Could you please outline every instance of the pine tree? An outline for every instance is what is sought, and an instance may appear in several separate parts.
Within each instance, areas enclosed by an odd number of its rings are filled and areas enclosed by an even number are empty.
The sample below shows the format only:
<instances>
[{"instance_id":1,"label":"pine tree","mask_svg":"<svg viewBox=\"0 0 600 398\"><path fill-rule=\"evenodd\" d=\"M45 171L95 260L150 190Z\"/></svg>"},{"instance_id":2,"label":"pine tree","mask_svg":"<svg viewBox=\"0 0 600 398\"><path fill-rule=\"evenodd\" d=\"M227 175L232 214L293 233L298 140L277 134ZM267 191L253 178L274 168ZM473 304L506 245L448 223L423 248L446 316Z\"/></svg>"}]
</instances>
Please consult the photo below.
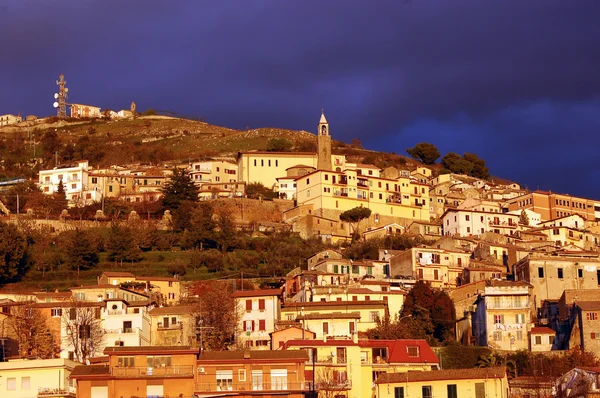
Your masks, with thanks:
<instances>
[{"instance_id":1,"label":"pine tree","mask_svg":"<svg viewBox=\"0 0 600 398\"><path fill-rule=\"evenodd\" d=\"M529 226L530 221L528 216L524 209L523 209L520 214L519 223L524 225L525 226Z\"/></svg>"},{"instance_id":2,"label":"pine tree","mask_svg":"<svg viewBox=\"0 0 600 398\"><path fill-rule=\"evenodd\" d=\"M164 209L173 210L178 209L182 202L186 201L197 202L198 200L199 189L194 183L185 169L174 169L170 180L165 183L163 187L163 195L162 203Z\"/></svg>"}]
</instances>

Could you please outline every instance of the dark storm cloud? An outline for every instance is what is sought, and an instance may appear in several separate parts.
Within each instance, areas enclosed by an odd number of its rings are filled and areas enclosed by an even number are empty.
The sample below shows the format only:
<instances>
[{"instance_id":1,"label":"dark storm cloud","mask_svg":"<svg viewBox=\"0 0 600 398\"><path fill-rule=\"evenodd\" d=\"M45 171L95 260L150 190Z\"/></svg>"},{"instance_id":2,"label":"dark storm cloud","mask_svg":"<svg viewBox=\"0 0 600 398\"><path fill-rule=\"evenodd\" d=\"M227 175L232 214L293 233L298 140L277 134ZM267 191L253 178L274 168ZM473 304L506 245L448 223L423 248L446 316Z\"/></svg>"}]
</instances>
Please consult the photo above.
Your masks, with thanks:
<instances>
[{"instance_id":1,"label":"dark storm cloud","mask_svg":"<svg viewBox=\"0 0 600 398\"><path fill-rule=\"evenodd\" d=\"M546 154L580 153L579 140L564 141L565 134L586 141L585 152L598 145L595 112L600 86L597 69L600 64L600 1L530 0L295 1L85 1L4 0L0 13L0 112L50 114L55 77L62 71L67 77L73 101L113 108L125 108L133 98L141 109L151 107L207 117L209 122L237 128L269 126L314 130L320 108L325 108L335 137L346 140L357 136L367 145L402 152L425 137L445 150L477 152L486 157L494 172L533 185L538 181L551 188L600 197L599 189L568 178L567 171L589 168L588 177L598 177L597 165L585 163L580 156L564 156L549 165ZM561 114L560 121L550 116Z\"/></svg>"}]
</instances>

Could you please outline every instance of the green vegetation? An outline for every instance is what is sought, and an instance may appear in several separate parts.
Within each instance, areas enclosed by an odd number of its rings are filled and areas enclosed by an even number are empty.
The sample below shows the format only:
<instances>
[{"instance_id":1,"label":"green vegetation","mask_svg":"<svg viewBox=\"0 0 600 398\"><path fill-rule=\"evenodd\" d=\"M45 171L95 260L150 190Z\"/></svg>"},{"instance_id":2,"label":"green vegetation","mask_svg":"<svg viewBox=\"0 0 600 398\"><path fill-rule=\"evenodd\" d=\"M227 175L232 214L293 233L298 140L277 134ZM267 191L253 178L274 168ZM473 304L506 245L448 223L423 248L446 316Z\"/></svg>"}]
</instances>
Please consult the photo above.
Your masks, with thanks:
<instances>
[{"instance_id":1,"label":"green vegetation","mask_svg":"<svg viewBox=\"0 0 600 398\"><path fill-rule=\"evenodd\" d=\"M434 164L439 157L440 157L440 153L436 146L430 143L422 142L423 143L418 143L415 147L407 149L407 153L412 157L419 160L423 163L427 165Z\"/></svg>"},{"instance_id":2,"label":"green vegetation","mask_svg":"<svg viewBox=\"0 0 600 398\"><path fill-rule=\"evenodd\" d=\"M352 209L342 212L339 217L341 221L350 223L352 227L353 233L353 240L356 240L360 237L359 232L359 226L361 221L370 217L371 213L371 209L367 208L360 206L362 207L356 207Z\"/></svg>"},{"instance_id":3,"label":"green vegetation","mask_svg":"<svg viewBox=\"0 0 600 398\"><path fill-rule=\"evenodd\" d=\"M285 138L272 138L268 140L266 150L272 152L286 152L291 151L293 145L291 141Z\"/></svg>"},{"instance_id":4,"label":"green vegetation","mask_svg":"<svg viewBox=\"0 0 600 398\"><path fill-rule=\"evenodd\" d=\"M442 158L441 163L446 169L453 173L463 174L482 179L488 179L490 176L489 170L486 166L484 160L479 158L478 156L472 153L465 153L462 157L454 152L450 152Z\"/></svg>"}]
</instances>

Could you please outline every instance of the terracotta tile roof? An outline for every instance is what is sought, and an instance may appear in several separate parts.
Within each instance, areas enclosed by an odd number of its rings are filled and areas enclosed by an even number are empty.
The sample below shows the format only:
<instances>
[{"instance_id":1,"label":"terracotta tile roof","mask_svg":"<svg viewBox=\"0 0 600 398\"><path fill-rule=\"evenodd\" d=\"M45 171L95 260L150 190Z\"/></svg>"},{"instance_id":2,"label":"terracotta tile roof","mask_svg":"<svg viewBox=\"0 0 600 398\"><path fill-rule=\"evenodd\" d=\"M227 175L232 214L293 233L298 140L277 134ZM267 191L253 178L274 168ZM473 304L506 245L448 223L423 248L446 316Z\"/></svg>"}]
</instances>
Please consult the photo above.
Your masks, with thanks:
<instances>
[{"instance_id":1,"label":"terracotta tile roof","mask_svg":"<svg viewBox=\"0 0 600 398\"><path fill-rule=\"evenodd\" d=\"M297 319L305 319L309 320L322 319L360 319L361 317L360 312L351 312L345 313L339 312L327 313L321 313L311 314L303 316L301 315L297 316Z\"/></svg>"},{"instance_id":2,"label":"terracotta tile roof","mask_svg":"<svg viewBox=\"0 0 600 398\"><path fill-rule=\"evenodd\" d=\"M492 367L490 368L449 369L442 370L424 371L411 371L403 373L383 373L376 381L377 384L390 383L419 382L424 381L451 380L480 379L493 378L502 378L506 377L506 367Z\"/></svg>"},{"instance_id":3,"label":"terracotta tile roof","mask_svg":"<svg viewBox=\"0 0 600 398\"><path fill-rule=\"evenodd\" d=\"M487 281L486 285L488 286L497 287L531 287L531 285L525 282L520 281L516 281L500 280L497 279L493 280Z\"/></svg>"},{"instance_id":4,"label":"terracotta tile roof","mask_svg":"<svg viewBox=\"0 0 600 398\"><path fill-rule=\"evenodd\" d=\"M104 364L100 365L89 365L87 366L83 365L77 366L71 371L70 377L93 376L101 376L110 374L110 367Z\"/></svg>"},{"instance_id":5,"label":"terracotta tile roof","mask_svg":"<svg viewBox=\"0 0 600 398\"><path fill-rule=\"evenodd\" d=\"M272 296L278 296L282 294L282 289L259 289L261 290L243 291L237 291L232 294L232 297L237 298L249 297Z\"/></svg>"},{"instance_id":6,"label":"terracotta tile roof","mask_svg":"<svg viewBox=\"0 0 600 398\"><path fill-rule=\"evenodd\" d=\"M283 308L286 309L306 307L306 309L317 307L335 307L337 306L345 308L348 307L371 306L376 306L387 305L387 302L380 300L362 300L360 301L328 301L306 302L300 302L284 303Z\"/></svg>"},{"instance_id":7,"label":"terracotta tile roof","mask_svg":"<svg viewBox=\"0 0 600 398\"><path fill-rule=\"evenodd\" d=\"M600 300L598 301L579 301L575 304L579 307L584 311L596 310L600 309Z\"/></svg>"},{"instance_id":8,"label":"terracotta tile roof","mask_svg":"<svg viewBox=\"0 0 600 398\"><path fill-rule=\"evenodd\" d=\"M172 277L140 277L136 276L135 279L137 281L146 281L150 282L155 281L162 281L175 282L179 282L179 279Z\"/></svg>"},{"instance_id":9,"label":"terracotta tile roof","mask_svg":"<svg viewBox=\"0 0 600 398\"><path fill-rule=\"evenodd\" d=\"M308 353L304 350L255 350L253 351L205 351L197 361L199 363L203 361L233 361L256 360L289 360L295 362L304 361L308 361ZM250 357L246 359L243 356L248 353Z\"/></svg>"},{"instance_id":10,"label":"terracotta tile roof","mask_svg":"<svg viewBox=\"0 0 600 398\"><path fill-rule=\"evenodd\" d=\"M192 348L189 346L133 346L129 347L108 347L104 349L104 355L116 354L120 354L135 353L137 354L146 352L153 353L159 352L163 352L171 354L177 354L198 353L200 349L196 348Z\"/></svg>"},{"instance_id":11,"label":"terracotta tile roof","mask_svg":"<svg viewBox=\"0 0 600 398\"><path fill-rule=\"evenodd\" d=\"M550 334L554 335L556 332L552 329L548 327L533 327L530 332L532 334Z\"/></svg>"},{"instance_id":12,"label":"terracotta tile roof","mask_svg":"<svg viewBox=\"0 0 600 398\"><path fill-rule=\"evenodd\" d=\"M148 313L151 315L161 315L182 314L190 314L198 311L198 307L191 305L183 305L181 306L162 307L153 309Z\"/></svg>"}]
</instances>

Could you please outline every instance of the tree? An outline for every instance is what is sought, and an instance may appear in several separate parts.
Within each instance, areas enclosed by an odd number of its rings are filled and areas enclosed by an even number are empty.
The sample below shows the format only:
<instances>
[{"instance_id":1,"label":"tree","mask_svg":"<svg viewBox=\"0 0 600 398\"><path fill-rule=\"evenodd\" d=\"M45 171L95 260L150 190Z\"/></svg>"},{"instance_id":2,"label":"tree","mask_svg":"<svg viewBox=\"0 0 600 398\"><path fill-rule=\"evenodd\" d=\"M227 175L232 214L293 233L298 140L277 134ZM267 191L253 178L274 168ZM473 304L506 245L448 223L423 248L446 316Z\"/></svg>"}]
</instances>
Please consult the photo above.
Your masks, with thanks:
<instances>
[{"instance_id":1,"label":"tree","mask_svg":"<svg viewBox=\"0 0 600 398\"><path fill-rule=\"evenodd\" d=\"M216 241L218 246L222 252L226 252L229 248L232 243L236 240L237 233L232 215L224 209L220 209L217 214L217 224L218 232Z\"/></svg>"},{"instance_id":2,"label":"tree","mask_svg":"<svg viewBox=\"0 0 600 398\"><path fill-rule=\"evenodd\" d=\"M474 177L484 179L488 179L490 176L489 170L486 166L484 160L479 158L476 154L470 153L466 153L462 156L465 160L470 162L473 166L470 175Z\"/></svg>"},{"instance_id":3,"label":"tree","mask_svg":"<svg viewBox=\"0 0 600 398\"><path fill-rule=\"evenodd\" d=\"M72 301L69 307L63 308L61 322L65 332L63 336L63 342L67 351L72 351L75 357L78 362L85 363L87 359L95 356L103 350L104 330L101 322L101 307L93 303L89 303L78 301Z\"/></svg>"},{"instance_id":4,"label":"tree","mask_svg":"<svg viewBox=\"0 0 600 398\"><path fill-rule=\"evenodd\" d=\"M194 183L185 169L174 169L171 177L163 186L162 190L163 194L162 203L164 209L175 210L185 201L194 202L198 201L199 188Z\"/></svg>"},{"instance_id":5,"label":"tree","mask_svg":"<svg viewBox=\"0 0 600 398\"><path fill-rule=\"evenodd\" d=\"M11 316L9 319L9 327L18 344L20 357L30 357L34 356L43 359L49 359L54 358L59 351L59 345L56 340L46 321L46 318L39 309L35 307L33 302L23 301L11 307Z\"/></svg>"},{"instance_id":6,"label":"tree","mask_svg":"<svg viewBox=\"0 0 600 398\"><path fill-rule=\"evenodd\" d=\"M31 264L28 251L28 244L25 236L18 230L16 226L0 221L0 286L12 282L18 281L28 270Z\"/></svg>"},{"instance_id":7,"label":"tree","mask_svg":"<svg viewBox=\"0 0 600 398\"><path fill-rule=\"evenodd\" d=\"M453 173L461 174L470 175L473 168L473 163L465 159L459 155L453 152L450 152L444 156L441 161L442 165Z\"/></svg>"},{"instance_id":8,"label":"tree","mask_svg":"<svg viewBox=\"0 0 600 398\"><path fill-rule=\"evenodd\" d=\"M425 164L434 164L439 157L440 157L440 153L436 146L430 143L422 142L416 145L415 147L407 149L407 153L412 157L419 160Z\"/></svg>"},{"instance_id":9,"label":"tree","mask_svg":"<svg viewBox=\"0 0 600 398\"><path fill-rule=\"evenodd\" d=\"M62 144L59 136L56 131L52 130L47 130L44 134L42 138L42 148L45 158L51 158L54 156L55 152L60 151Z\"/></svg>"},{"instance_id":10,"label":"tree","mask_svg":"<svg viewBox=\"0 0 600 398\"><path fill-rule=\"evenodd\" d=\"M271 138L267 143L266 150L270 152L289 152L292 148L292 142L285 138Z\"/></svg>"},{"instance_id":11,"label":"tree","mask_svg":"<svg viewBox=\"0 0 600 398\"><path fill-rule=\"evenodd\" d=\"M211 203L207 202L200 202L186 214L182 214L188 222L184 225L179 221L180 215L178 210L174 215L175 218L174 223L175 230L180 230L185 229L183 239L185 248L198 248L202 249L206 246L214 248L215 242L214 230L216 225L213 219L213 207Z\"/></svg>"},{"instance_id":12,"label":"tree","mask_svg":"<svg viewBox=\"0 0 600 398\"><path fill-rule=\"evenodd\" d=\"M223 350L233 344L238 325L238 321L241 317L231 290L232 286L227 282L209 282L199 283L199 291L200 301L198 310L202 336L202 349Z\"/></svg>"},{"instance_id":13,"label":"tree","mask_svg":"<svg viewBox=\"0 0 600 398\"><path fill-rule=\"evenodd\" d=\"M530 222L529 218L525 210L523 209L520 214L519 221L519 223L525 226L529 226Z\"/></svg>"},{"instance_id":14,"label":"tree","mask_svg":"<svg viewBox=\"0 0 600 398\"><path fill-rule=\"evenodd\" d=\"M273 190L269 189L259 182L254 182L247 184L246 189L246 194L247 198L254 199L268 198L272 198L277 197Z\"/></svg>"},{"instance_id":15,"label":"tree","mask_svg":"<svg viewBox=\"0 0 600 398\"><path fill-rule=\"evenodd\" d=\"M122 267L123 261L137 262L141 259L139 247L131 230L131 229L113 224L110 233L106 242L106 248L109 260L117 262L119 261Z\"/></svg>"},{"instance_id":16,"label":"tree","mask_svg":"<svg viewBox=\"0 0 600 398\"><path fill-rule=\"evenodd\" d=\"M350 223L353 231L353 235L358 235L360 222L364 219L368 218L371 214L371 210L367 208L363 207L356 207L341 213L339 217L341 221Z\"/></svg>"},{"instance_id":17,"label":"tree","mask_svg":"<svg viewBox=\"0 0 600 398\"><path fill-rule=\"evenodd\" d=\"M68 233L64 245L65 263L72 269L77 271L77 276L79 277L80 270L84 270L92 268L98 264L99 260L97 252L97 247L94 247L87 231L77 229Z\"/></svg>"}]
</instances>

